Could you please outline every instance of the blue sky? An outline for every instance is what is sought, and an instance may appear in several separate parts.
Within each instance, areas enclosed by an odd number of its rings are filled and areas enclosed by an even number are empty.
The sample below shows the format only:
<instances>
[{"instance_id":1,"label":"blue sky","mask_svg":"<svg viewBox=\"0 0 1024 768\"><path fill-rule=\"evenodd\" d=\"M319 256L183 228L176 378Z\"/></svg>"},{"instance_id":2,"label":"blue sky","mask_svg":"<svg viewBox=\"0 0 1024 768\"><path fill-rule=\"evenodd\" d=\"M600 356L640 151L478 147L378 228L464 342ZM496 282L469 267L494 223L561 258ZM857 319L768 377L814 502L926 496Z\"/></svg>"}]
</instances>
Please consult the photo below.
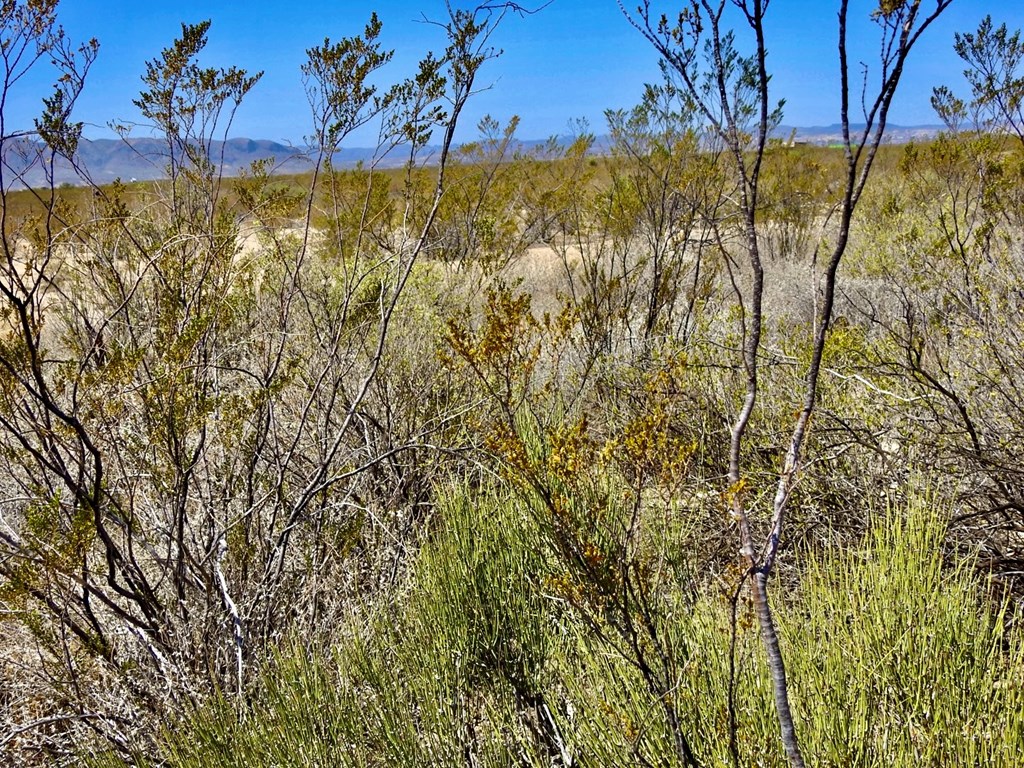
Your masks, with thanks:
<instances>
[{"instance_id":1,"label":"blue sky","mask_svg":"<svg viewBox=\"0 0 1024 768\"><path fill-rule=\"evenodd\" d=\"M58 18L74 41L97 37L102 48L75 116L86 123L86 137L110 137L107 121L137 119L132 100L138 94L144 62L154 57L180 32L180 23L212 19L211 38L201 63L207 66L234 66L267 73L237 115L231 135L297 142L310 131L299 69L310 46L360 32L372 9L383 21L383 43L397 52L387 72L392 81L410 74L423 52L444 47L437 28L422 23L423 15L440 19L444 13L444 0L302 0L293 3L228 0L62 0ZM485 113L504 121L519 114L521 138L541 138L567 132L571 121L582 118L598 133L604 131L604 109L628 107L638 101L644 83L659 79L656 52L627 24L614 0L554 0L549 6L529 18L507 18L493 40L505 53L485 69L481 82L490 87L476 98L463 124L470 127ZM838 121L835 0L773 0L766 23L773 96L786 98L785 123L804 126L830 124ZM899 124L934 123L929 98L933 86L948 83L963 94L961 64L952 50L954 32L973 30L986 13L1013 29L1024 27L1024 1L956 0L945 16L928 32L911 60L890 119ZM46 71L23 81L9 97L5 108L9 127L28 127L47 89ZM857 45L856 56L872 65L877 57L876 29L866 18L877 2L852 0L851 37ZM661 4L668 11L679 8L679 0Z\"/></svg>"}]
</instances>

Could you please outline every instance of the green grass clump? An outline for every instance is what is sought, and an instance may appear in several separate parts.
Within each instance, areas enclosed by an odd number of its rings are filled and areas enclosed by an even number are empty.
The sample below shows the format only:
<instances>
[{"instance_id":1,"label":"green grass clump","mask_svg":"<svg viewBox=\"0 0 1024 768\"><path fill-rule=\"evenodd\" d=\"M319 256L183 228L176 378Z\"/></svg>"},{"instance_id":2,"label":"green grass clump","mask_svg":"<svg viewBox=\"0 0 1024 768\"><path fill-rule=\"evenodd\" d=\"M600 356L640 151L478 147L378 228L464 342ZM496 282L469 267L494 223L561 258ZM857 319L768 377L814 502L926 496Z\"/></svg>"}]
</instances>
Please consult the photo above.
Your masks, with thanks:
<instances>
[{"instance_id":1,"label":"green grass clump","mask_svg":"<svg viewBox=\"0 0 1024 768\"><path fill-rule=\"evenodd\" d=\"M1024 759L1024 649L1019 632L1007 632L1007 602L997 609L973 573L971 561L947 562L942 555L944 526L922 502L911 502L909 507L876 528L863 550L829 559L817 558L810 564L805 584L785 621L790 650L789 665L804 723L804 737L820 765L852 766L891 765L975 766L1020 765Z\"/></svg>"}]
</instances>

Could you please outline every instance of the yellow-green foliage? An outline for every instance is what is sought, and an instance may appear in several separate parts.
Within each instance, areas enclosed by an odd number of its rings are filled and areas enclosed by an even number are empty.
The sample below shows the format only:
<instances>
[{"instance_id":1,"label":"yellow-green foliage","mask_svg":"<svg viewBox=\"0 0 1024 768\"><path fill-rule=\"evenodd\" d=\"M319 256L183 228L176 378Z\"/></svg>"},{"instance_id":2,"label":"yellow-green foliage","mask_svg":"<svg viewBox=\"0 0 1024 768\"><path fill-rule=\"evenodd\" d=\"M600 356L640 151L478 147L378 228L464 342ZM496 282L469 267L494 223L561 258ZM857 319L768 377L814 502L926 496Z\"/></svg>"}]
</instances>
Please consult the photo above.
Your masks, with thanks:
<instances>
[{"instance_id":1,"label":"yellow-green foliage","mask_svg":"<svg viewBox=\"0 0 1024 768\"><path fill-rule=\"evenodd\" d=\"M788 660L809 743L815 745L824 765L1012 765L1024 755L1024 648L1020 632L1007 630L1007 608L997 583L974 579L970 560L948 563L943 556L944 528L939 515L921 499L914 499L877 524L864 549L835 557L815 556L794 606L786 612L786 632L792 651Z\"/></svg>"},{"instance_id":2,"label":"yellow-green foliage","mask_svg":"<svg viewBox=\"0 0 1024 768\"><path fill-rule=\"evenodd\" d=\"M390 191L391 182L388 176L380 172L360 167L352 170L339 170L329 169L320 187L322 199L318 201L318 210L313 223L323 230L324 250L338 259L350 262L367 253L376 254L381 244L389 241L392 236L395 212L395 204Z\"/></svg>"}]
</instances>

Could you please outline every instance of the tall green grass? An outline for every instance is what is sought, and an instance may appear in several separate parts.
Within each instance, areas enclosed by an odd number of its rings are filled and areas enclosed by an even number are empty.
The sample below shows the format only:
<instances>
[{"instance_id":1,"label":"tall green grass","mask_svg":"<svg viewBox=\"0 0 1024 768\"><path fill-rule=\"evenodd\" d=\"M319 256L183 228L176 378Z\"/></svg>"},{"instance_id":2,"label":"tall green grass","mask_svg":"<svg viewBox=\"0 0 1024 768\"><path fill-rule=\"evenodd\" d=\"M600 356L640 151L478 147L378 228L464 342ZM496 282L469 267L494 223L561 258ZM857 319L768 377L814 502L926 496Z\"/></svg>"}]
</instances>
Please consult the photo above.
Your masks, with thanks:
<instances>
[{"instance_id":1,"label":"tall green grass","mask_svg":"<svg viewBox=\"0 0 1024 768\"><path fill-rule=\"evenodd\" d=\"M212 701L166 731L161 761L139 763L183 768L312 766L552 766L571 753L575 766L676 765L669 731L636 666L606 645L545 587L558 569L526 507L515 497L453 492L439 507L433 533L423 546L409 578L387 607L379 606L339 634L338 648L331 658L310 657L298 644L269 666L245 709L226 699ZM944 526L920 498L885 514L859 550L807 557L799 589L776 600L798 725L810 763L819 766L1018 766L1024 763L1024 642L1009 626L1006 604L976 577L970 562L949 563L942 557ZM679 598L669 646L677 650L678 685L672 694L685 716L685 730L704 766L730 765L729 718L730 604L720 593ZM757 630L740 600L735 707L740 765L784 766ZM116 758L93 758L94 767L120 765Z\"/></svg>"},{"instance_id":2,"label":"tall green grass","mask_svg":"<svg viewBox=\"0 0 1024 768\"><path fill-rule=\"evenodd\" d=\"M935 514L920 502L913 502L874 530L862 551L811 562L804 588L787 614L786 627L792 674L805 724L804 738L824 765L1011 766L1024 764L1024 647L1020 633L1007 633L1007 604L974 577L972 561L946 562L942 555L944 527Z\"/></svg>"}]
</instances>

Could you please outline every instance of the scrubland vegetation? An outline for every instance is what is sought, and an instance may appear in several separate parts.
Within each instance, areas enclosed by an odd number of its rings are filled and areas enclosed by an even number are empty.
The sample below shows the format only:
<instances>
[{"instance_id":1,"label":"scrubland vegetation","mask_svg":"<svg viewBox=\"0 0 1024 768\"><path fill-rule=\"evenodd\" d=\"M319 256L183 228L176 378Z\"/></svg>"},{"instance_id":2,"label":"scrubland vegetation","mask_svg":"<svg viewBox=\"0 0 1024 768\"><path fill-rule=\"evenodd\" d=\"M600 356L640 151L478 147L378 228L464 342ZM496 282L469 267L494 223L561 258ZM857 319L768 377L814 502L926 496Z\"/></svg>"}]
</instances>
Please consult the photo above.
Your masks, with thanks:
<instances>
[{"instance_id":1,"label":"scrubland vegetation","mask_svg":"<svg viewBox=\"0 0 1024 768\"><path fill-rule=\"evenodd\" d=\"M209 149L259 75L199 65L209 25L183 25L181 37L146 67L138 108L166 140L166 182L86 187L16 192L10 166L1 164L0 393L0 760L10 765L329 766L1020 765L1024 759L1024 478L1020 466L1024 340L1024 49L1018 36L988 20L956 42L974 92L936 91L934 103L948 130L927 144L885 146L884 121L907 55L948 1L882 3L869 19L839 3L841 24L875 25L884 57L844 99L845 148L794 147L770 137L782 110L769 99L765 49L734 51L728 19L760 32L765 4L697 4L663 24L643 6L629 18L664 60L665 82L647 87L637 108L607 114L611 153L593 156L591 135L522 151L512 121L483 120L478 142L455 146L454 127L494 54L487 39L497 23L527 23L508 2L455 11L436 28L443 41L412 78L387 91L374 89L390 58L376 17L356 36L310 49L304 69L316 171L309 177L277 177L262 163L240 179L223 179ZM39 163L73 154L81 131L72 114L97 46L74 49L55 28L56 1L3 4L5 82L52 56L58 85L36 127ZM380 154L407 153L405 170L335 169L329 160L354 129L380 124ZM0 120L0 149L15 137Z\"/></svg>"}]
</instances>

